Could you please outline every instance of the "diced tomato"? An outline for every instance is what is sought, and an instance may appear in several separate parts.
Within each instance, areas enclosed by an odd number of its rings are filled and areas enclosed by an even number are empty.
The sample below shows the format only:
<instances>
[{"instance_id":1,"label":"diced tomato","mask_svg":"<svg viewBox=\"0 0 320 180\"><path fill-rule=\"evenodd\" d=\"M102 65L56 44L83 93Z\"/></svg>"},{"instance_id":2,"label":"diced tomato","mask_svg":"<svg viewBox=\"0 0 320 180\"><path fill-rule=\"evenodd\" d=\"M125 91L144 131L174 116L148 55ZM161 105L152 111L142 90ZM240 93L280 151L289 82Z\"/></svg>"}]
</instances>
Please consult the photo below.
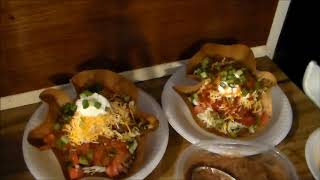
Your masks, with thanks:
<instances>
[{"instance_id":1,"label":"diced tomato","mask_svg":"<svg viewBox=\"0 0 320 180\"><path fill-rule=\"evenodd\" d=\"M127 170L128 169L124 166L123 166L130 156L130 154L127 148L125 143L118 141L112 141L110 145L117 150L111 162L106 168L106 172L108 176L113 177L117 176L118 175L122 172L126 172Z\"/></svg>"},{"instance_id":2,"label":"diced tomato","mask_svg":"<svg viewBox=\"0 0 320 180\"><path fill-rule=\"evenodd\" d=\"M241 123L246 126L250 126L254 124L255 124L255 118L252 116L246 116L242 118L240 122Z\"/></svg>"},{"instance_id":3,"label":"diced tomato","mask_svg":"<svg viewBox=\"0 0 320 180\"><path fill-rule=\"evenodd\" d=\"M69 168L68 172L69 170L69 175L70 179L77 179L83 176L83 173L81 169L77 168Z\"/></svg>"},{"instance_id":4,"label":"diced tomato","mask_svg":"<svg viewBox=\"0 0 320 180\"><path fill-rule=\"evenodd\" d=\"M218 112L222 103L221 101L216 101L216 102L211 104L211 106L214 110Z\"/></svg>"},{"instance_id":5,"label":"diced tomato","mask_svg":"<svg viewBox=\"0 0 320 180\"><path fill-rule=\"evenodd\" d=\"M81 145L77 147L77 150L79 154L86 154L89 150L90 146L89 143L83 143L85 144L81 144Z\"/></svg>"},{"instance_id":6,"label":"diced tomato","mask_svg":"<svg viewBox=\"0 0 320 180\"><path fill-rule=\"evenodd\" d=\"M70 160L71 160L73 164L79 164L79 159L77 154L76 151L70 151Z\"/></svg>"},{"instance_id":7,"label":"diced tomato","mask_svg":"<svg viewBox=\"0 0 320 180\"><path fill-rule=\"evenodd\" d=\"M56 139L55 135L51 133L49 134L44 138L44 142L50 146L51 147L53 147L55 145Z\"/></svg>"},{"instance_id":8,"label":"diced tomato","mask_svg":"<svg viewBox=\"0 0 320 180\"><path fill-rule=\"evenodd\" d=\"M270 118L269 117L266 113L263 113L260 118L260 121L262 125L266 125L268 122Z\"/></svg>"},{"instance_id":9,"label":"diced tomato","mask_svg":"<svg viewBox=\"0 0 320 180\"><path fill-rule=\"evenodd\" d=\"M106 174L111 177L117 176L119 173L119 172L116 166L111 165L107 167L106 168Z\"/></svg>"},{"instance_id":10,"label":"diced tomato","mask_svg":"<svg viewBox=\"0 0 320 180\"><path fill-rule=\"evenodd\" d=\"M246 83L247 87L247 88L251 89L255 87L255 81L251 76L247 81Z\"/></svg>"},{"instance_id":11,"label":"diced tomato","mask_svg":"<svg viewBox=\"0 0 320 180\"><path fill-rule=\"evenodd\" d=\"M198 114L204 112L206 108L205 106L200 104L201 105L198 105L192 108L194 109L192 110L194 114Z\"/></svg>"},{"instance_id":12,"label":"diced tomato","mask_svg":"<svg viewBox=\"0 0 320 180\"><path fill-rule=\"evenodd\" d=\"M102 165L102 162L104 158L105 154L104 149L103 151L103 147L97 147L94 151L93 157L93 161L95 165Z\"/></svg>"},{"instance_id":13,"label":"diced tomato","mask_svg":"<svg viewBox=\"0 0 320 180\"><path fill-rule=\"evenodd\" d=\"M112 159L112 157L106 156L104 156L104 157L101 162L102 162L102 165L105 166L109 165Z\"/></svg>"}]
</instances>

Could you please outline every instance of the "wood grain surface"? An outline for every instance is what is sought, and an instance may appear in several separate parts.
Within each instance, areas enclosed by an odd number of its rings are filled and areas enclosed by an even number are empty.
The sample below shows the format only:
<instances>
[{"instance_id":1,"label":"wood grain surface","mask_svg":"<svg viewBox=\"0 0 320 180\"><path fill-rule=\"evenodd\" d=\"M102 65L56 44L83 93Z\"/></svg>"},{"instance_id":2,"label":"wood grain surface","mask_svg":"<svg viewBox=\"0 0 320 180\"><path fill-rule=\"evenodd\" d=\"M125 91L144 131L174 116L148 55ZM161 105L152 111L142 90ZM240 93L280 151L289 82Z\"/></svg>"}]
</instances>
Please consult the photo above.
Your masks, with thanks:
<instances>
[{"instance_id":1,"label":"wood grain surface","mask_svg":"<svg viewBox=\"0 0 320 180\"><path fill-rule=\"evenodd\" d=\"M188 58L196 51L199 46L205 42L212 42L229 43L240 42L252 46L265 45L268 36L278 0L223 0L191 0L187 1L181 0L159 0L155 1L145 0L134 1L130 0L37 0L1 0L0 49L0 83L2 87L0 91L0 96L4 96L55 85L66 83L73 74L84 69L108 68L117 71L122 71Z\"/></svg>"},{"instance_id":2,"label":"wood grain surface","mask_svg":"<svg viewBox=\"0 0 320 180\"><path fill-rule=\"evenodd\" d=\"M287 155L294 165L301 180L311 180L313 178L307 166L304 153L306 141L309 136L315 129L320 127L320 109L316 107L306 95L294 84L286 76L269 58L259 58L257 61L257 65L258 69L271 71L276 77L278 81L278 84L288 97L293 111L293 124L289 133L287 136L277 147L280 151ZM5 145L0 148L0 155L1 159L0 164L0 179L34 179L28 170L24 162L22 152L22 136L24 128L30 117L39 105L40 103L2 111L0 115L1 119L0 139L1 145ZM179 154L191 144L170 127L169 136L169 142L165 153L162 159L156 168L146 179L173 179L174 166ZM165 77L138 83L136 85L149 93L160 103L161 95L164 85L168 77Z\"/></svg>"}]
</instances>

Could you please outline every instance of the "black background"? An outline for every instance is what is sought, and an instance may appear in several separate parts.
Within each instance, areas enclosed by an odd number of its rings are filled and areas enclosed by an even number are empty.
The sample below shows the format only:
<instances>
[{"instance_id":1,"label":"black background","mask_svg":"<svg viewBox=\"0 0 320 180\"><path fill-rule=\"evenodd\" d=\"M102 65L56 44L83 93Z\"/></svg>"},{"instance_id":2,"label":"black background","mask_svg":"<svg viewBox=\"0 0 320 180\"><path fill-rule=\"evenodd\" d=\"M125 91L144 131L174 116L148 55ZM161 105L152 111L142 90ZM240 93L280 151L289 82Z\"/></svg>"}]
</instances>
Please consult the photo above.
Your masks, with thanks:
<instances>
[{"instance_id":1,"label":"black background","mask_svg":"<svg viewBox=\"0 0 320 180\"><path fill-rule=\"evenodd\" d=\"M311 1L292 0L287 14L277 46L275 53L274 60L277 65L286 73L293 82L301 88L302 86L302 81L305 69L310 60L316 60L319 66L320 52L319 38L320 36L320 7L316 1L311 2Z\"/></svg>"}]
</instances>

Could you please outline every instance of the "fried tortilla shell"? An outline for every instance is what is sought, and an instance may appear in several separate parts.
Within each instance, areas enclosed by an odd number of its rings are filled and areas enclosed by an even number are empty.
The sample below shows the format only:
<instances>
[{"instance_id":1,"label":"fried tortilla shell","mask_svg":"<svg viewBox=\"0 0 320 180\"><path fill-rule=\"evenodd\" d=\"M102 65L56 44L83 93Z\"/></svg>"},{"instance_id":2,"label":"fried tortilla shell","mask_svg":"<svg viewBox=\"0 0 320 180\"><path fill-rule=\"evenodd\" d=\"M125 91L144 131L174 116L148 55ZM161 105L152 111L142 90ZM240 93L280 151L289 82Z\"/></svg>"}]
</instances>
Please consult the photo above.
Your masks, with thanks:
<instances>
[{"instance_id":1,"label":"fried tortilla shell","mask_svg":"<svg viewBox=\"0 0 320 180\"><path fill-rule=\"evenodd\" d=\"M106 96L107 96L114 93L127 95L131 97L135 101L137 101L138 95L138 90L134 83L122 76L114 72L107 70L90 70L86 71L83 71L79 73L72 77L71 82L73 85L78 95L89 87L93 86L97 84L101 85L103 89L102 90L102 94Z\"/></svg>"},{"instance_id":2,"label":"fried tortilla shell","mask_svg":"<svg viewBox=\"0 0 320 180\"><path fill-rule=\"evenodd\" d=\"M46 137L52 130L52 128L56 120L59 116L60 114L60 110L63 105L69 102L72 102L72 100L64 91L57 89L47 89L40 94L40 98L43 102L47 103L49 108L44 121L38 126L34 129L29 132L28 137L28 142L34 146L41 149L46 149L48 148L43 141L44 137Z\"/></svg>"},{"instance_id":3,"label":"fried tortilla shell","mask_svg":"<svg viewBox=\"0 0 320 180\"><path fill-rule=\"evenodd\" d=\"M102 85L102 95L108 96L114 94L126 95L131 97L136 103L138 98L138 89L132 82L121 76L109 70L92 70L88 71L84 71L77 74L70 80L78 94L92 86L97 84ZM73 102L73 100L63 91L55 89L50 89L43 91L40 95L40 99L48 104L49 109L43 122L37 127L30 131L28 135L28 142L41 150L45 150L49 148L44 141L44 139L48 134L52 133L53 126L61 114L61 110L62 106L69 102ZM144 145L145 139L148 135L148 132L155 130L159 125L158 119L154 116L146 112L142 112L137 109L135 113L136 118L141 118L145 120L149 123L148 129L141 136L137 137L138 145L135 158L128 173L124 175L120 175L119 178L125 178L139 171L144 161L144 151L145 149ZM55 148L52 149L59 162L65 177L68 179L68 171L67 166L63 160L64 157L62 152ZM104 172L93 176L105 176Z\"/></svg>"},{"instance_id":4,"label":"fried tortilla shell","mask_svg":"<svg viewBox=\"0 0 320 180\"><path fill-rule=\"evenodd\" d=\"M186 71L187 75L193 79L195 79L199 80L198 76L193 75L194 70L199 66L203 60L203 59L207 57L211 58L211 60L214 60L213 56L214 57L218 56L222 57L231 58L240 63L244 65L250 70L253 72L257 71L256 70L256 62L253 53L250 48L242 44L226 45L215 44L211 43L206 43L208 44L203 45L199 51L189 60L186 67Z\"/></svg>"},{"instance_id":5,"label":"fried tortilla shell","mask_svg":"<svg viewBox=\"0 0 320 180\"><path fill-rule=\"evenodd\" d=\"M272 73L265 71L256 71L256 75L257 79L261 81L263 85L264 86L269 88L276 85L277 83L277 81L275 77Z\"/></svg>"},{"instance_id":6,"label":"fried tortilla shell","mask_svg":"<svg viewBox=\"0 0 320 180\"><path fill-rule=\"evenodd\" d=\"M199 80L200 83L193 85L178 85L173 87L176 92L180 95L188 106L191 112L193 105L189 101L187 97L193 93L197 92L202 85L203 81L198 77L193 74L194 70L201 64L204 58L209 57L213 60L215 56L230 58L240 63L251 71L253 75L255 75L260 82L262 82L263 86L269 88L261 97L261 100L263 108L263 112L270 120L272 113L272 104L271 87L276 85L277 81L273 74L269 72L265 71L256 71L256 62L253 53L250 48L246 46L241 44L229 45L224 45L214 44L208 43L203 46L190 60L187 64L186 69L187 76L193 79ZM205 124L197 117L192 113L193 117L199 126L208 131L218 135L227 136L213 128L207 128ZM240 132L240 137L254 136L268 125L262 124L257 128L257 132L252 135L247 132Z\"/></svg>"}]
</instances>

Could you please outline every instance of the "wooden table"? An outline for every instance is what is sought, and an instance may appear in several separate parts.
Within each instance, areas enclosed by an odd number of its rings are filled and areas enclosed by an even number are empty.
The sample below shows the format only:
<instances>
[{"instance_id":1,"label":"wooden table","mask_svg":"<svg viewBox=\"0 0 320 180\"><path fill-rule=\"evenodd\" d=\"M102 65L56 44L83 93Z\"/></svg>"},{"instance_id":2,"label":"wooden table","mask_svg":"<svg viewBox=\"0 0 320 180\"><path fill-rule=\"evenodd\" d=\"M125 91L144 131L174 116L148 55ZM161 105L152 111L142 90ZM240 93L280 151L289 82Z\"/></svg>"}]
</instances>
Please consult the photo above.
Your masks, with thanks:
<instances>
[{"instance_id":1,"label":"wooden table","mask_svg":"<svg viewBox=\"0 0 320 180\"><path fill-rule=\"evenodd\" d=\"M293 113L293 124L290 132L287 136L277 147L285 154L286 154L293 163L301 180L313 179L313 178L307 166L304 153L306 141L308 137L316 128L320 127L320 111L300 89L293 83L287 77L270 59L265 57L257 59L257 68L260 70L267 70L273 73L276 77L278 81L278 84L288 97L292 107ZM2 111L1 110L0 131L0 140L1 144L0 153L1 157L0 164L0 179L34 179L24 163L21 145L24 128L30 117L39 105L39 103ZM147 178L148 179L172 179L174 171L174 165L179 153L191 144L184 139L170 127L168 146L163 158L156 168ZM160 103L161 95L163 87L169 77L164 77L147 81L137 83L137 86L148 92Z\"/></svg>"}]
</instances>

